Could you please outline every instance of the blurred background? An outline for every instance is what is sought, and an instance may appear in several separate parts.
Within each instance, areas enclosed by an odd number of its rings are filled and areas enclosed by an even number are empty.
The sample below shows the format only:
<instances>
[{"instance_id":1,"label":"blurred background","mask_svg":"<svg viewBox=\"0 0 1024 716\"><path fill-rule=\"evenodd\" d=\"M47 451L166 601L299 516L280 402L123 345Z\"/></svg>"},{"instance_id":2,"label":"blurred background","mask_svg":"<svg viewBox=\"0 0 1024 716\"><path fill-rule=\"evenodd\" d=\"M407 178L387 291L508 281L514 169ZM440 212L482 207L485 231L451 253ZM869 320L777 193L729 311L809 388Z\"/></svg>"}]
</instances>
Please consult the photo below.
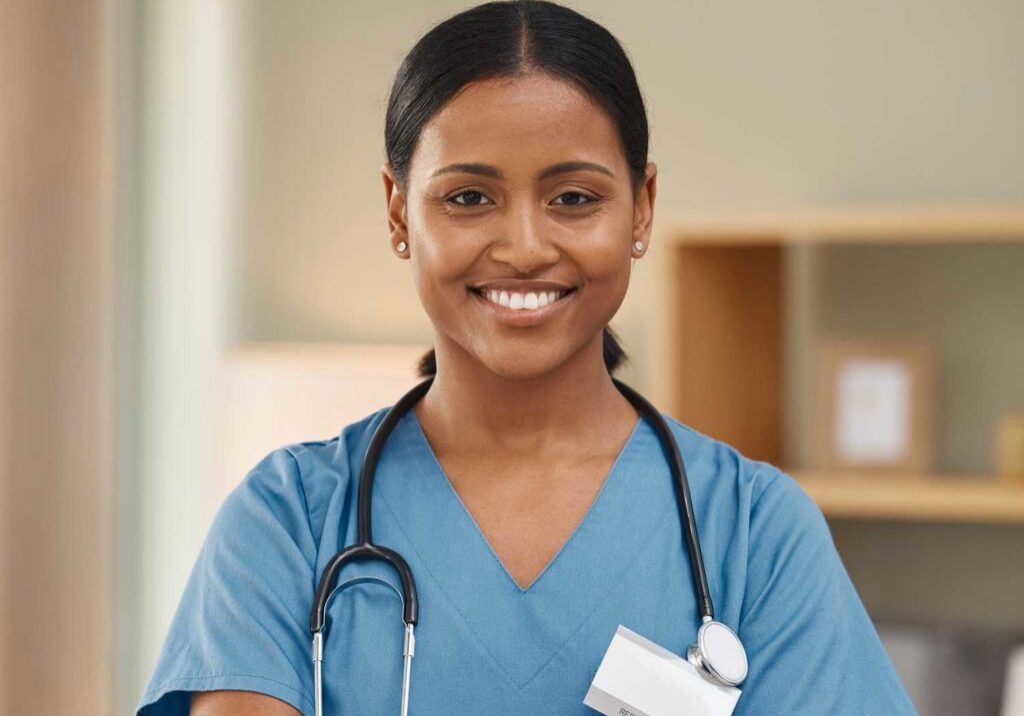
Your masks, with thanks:
<instances>
[{"instance_id":1,"label":"blurred background","mask_svg":"<svg viewBox=\"0 0 1024 716\"><path fill-rule=\"evenodd\" d=\"M132 714L218 502L259 458L284 442L329 437L411 386L413 361L431 342L431 329L402 263L388 251L382 181L384 107L391 80L405 52L432 24L470 5L462 2L295 0L0 0L0 713ZM578 0L570 5L608 26L629 51L647 101L659 181L654 240L613 323L633 359L622 375L668 413L794 475L824 510L843 560L910 694L923 714L1024 714L1024 426L1024 5L1017 0L826 1ZM869 470L824 451L850 404L823 376L822 345L839 338L885 353L885 340L926 346L927 363L902 364L909 382L899 439L916 457Z\"/></svg>"}]
</instances>

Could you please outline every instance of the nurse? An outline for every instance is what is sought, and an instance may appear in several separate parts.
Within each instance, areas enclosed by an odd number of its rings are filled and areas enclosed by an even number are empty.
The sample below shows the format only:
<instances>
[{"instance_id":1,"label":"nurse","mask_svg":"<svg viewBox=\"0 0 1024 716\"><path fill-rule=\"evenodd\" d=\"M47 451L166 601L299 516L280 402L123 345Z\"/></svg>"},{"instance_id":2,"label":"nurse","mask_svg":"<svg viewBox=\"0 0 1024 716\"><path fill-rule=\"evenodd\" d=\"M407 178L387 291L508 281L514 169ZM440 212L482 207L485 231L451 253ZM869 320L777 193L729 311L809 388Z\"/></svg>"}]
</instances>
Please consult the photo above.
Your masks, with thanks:
<instances>
[{"instance_id":1,"label":"nurse","mask_svg":"<svg viewBox=\"0 0 1024 716\"><path fill-rule=\"evenodd\" d=\"M428 31L401 64L387 107L383 175L391 251L408 263L421 302L435 329L434 349L420 361L420 374L437 376L427 394L396 426L379 460L374 489L374 540L403 554L417 580L420 611L410 695L410 714L561 716L594 713L581 702L619 623L682 655L700 622L668 465L652 427L615 388L610 377L626 358L608 325L624 299L633 265L650 252L657 169L648 159L648 126L643 99L626 53L606 29L570 9L546 2L499 2L468 9ZM356 481L370 437L387 405L332 437L279 447L253 468L220 508L197 560L138 713L151 715L313 714L309 616L316 584L329 558L356 539ZM821 513L790 477L666 416L685 460L716 617L736 631L747 649L750 669L735 714L915 714L840 559ZM327 608L324 713L369 716L397 714L401 698L403 631L398 577L380 562L346 564Z\"/></svg>"}]
</instances>

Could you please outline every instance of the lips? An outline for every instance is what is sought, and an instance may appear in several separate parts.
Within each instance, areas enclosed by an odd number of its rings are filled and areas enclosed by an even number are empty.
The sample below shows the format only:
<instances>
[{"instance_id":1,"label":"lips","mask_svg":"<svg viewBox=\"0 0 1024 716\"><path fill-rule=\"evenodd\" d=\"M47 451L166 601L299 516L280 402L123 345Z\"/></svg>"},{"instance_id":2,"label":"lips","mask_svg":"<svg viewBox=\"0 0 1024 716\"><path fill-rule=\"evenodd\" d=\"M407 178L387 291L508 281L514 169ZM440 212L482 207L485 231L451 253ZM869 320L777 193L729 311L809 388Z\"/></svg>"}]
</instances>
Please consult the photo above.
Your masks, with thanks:
<instances>
[{"instance_id":1,"label":"lips","mask_svg":"<svg viewBox=\"0 0 1024 716\"><path fill-rule=\"evenodd\" d=\"M514 310L535 310L552 304L566 297L573 289L520 291L516 290L500 290L496 288L488 289L475 289L475 292L493 304Z\"/></svg>"},{"instance_id":2,"label":"lips","mask_svg":"<svg viewBox=\"0 0 1024 716\"><path fill-rule=\"evenodd\" d=\"M511 326L524 327L540 324L571 302L577 291L575 287L550 290L507 290L495 288L483 289L468 287L469 292L478 299L481 305L496 319Z\"/></svg>"}]
</instances>

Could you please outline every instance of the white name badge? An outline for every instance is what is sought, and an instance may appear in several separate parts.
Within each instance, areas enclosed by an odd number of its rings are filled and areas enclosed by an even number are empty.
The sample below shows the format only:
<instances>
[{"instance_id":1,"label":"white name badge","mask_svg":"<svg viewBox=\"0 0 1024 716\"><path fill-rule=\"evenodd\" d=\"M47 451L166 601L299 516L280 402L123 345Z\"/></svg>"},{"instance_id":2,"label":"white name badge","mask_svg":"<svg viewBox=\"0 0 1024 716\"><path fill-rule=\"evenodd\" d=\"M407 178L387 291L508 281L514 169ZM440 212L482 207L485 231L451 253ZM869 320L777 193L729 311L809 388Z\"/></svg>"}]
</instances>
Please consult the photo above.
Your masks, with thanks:
<instances>
[{"instance_id":1,"label":"white name badge","mask_svg":"<svg viewBox=\"0 0 1024 716\"><path fill-rule=\"evenodd\" d=\"M682 657L658 645L623 626L619 625L582 703L607 716L730 716L741 694L740 689L713 684L699 674L696 668Z\"/></svg>"}]
</instances>

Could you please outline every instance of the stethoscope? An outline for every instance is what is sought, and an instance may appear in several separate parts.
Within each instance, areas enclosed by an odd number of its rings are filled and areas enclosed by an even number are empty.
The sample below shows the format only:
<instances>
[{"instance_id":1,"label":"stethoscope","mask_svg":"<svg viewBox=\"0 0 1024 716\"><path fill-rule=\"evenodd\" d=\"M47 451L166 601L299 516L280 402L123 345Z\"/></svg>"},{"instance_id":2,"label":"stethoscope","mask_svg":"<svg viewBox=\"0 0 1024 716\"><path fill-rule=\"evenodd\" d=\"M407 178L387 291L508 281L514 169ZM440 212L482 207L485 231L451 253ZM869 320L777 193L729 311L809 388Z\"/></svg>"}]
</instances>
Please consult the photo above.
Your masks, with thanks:
<instances>
[{"instance_id":1,"label":"stethoscope","mask_svg":"<svg viewBox=\"0 0 1024 716\"><path fill-rule=\"evenodd\" d=\"M322 716L322 671L326 606L339 572L345 564L358 560L381 560L391 565L399 575L402 585L405 637L403 649L403 677L400 716L407 716L412 659L415 651L414 628L418 620L418 603L415 582L408 564L398 552L372 542L372 491L375 469L387 439L398 422L429 389L435 378L431 377L411 389L391 407L374 432L361 467L359 479L357 521L358 541L335 554L327 564L319 582L310 619L315 696L315 716ZM706 680L719 686L736 687L746 679L748 665L745 651L740 640L733 630L715 619L699 542L698 532L685 467L677 444L660 412L635 390L613 377L614 385L653 426L668 457L673 477L678 508L686 540L697 600L703 618L695 642L688 649L686 658Z\"/></svg>"}]
</instances>

